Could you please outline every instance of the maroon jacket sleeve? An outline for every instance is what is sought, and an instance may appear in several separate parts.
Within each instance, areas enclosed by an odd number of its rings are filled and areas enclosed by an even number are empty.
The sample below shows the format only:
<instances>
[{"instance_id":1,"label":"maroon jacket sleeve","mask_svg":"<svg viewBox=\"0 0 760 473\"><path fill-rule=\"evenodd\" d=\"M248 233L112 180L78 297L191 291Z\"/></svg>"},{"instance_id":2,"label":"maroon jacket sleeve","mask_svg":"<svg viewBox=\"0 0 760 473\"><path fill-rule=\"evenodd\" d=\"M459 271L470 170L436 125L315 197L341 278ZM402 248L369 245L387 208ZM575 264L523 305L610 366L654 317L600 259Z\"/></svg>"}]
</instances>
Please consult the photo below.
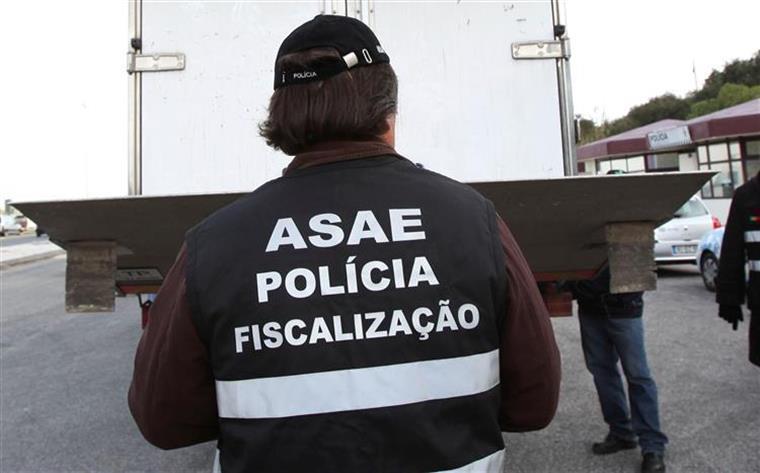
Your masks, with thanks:
<instances>
[{"instance_id":1,"label":"maroon jacket sleeve","mask_svg":"<svg viewBox=\"0 0 760 473\"><path fill-rule=\"evenodd\" d=\"M500 237L505 256L505 261L508 280L507 299L507 311L503 329L500 353L500 367L502 394L502 406L500 414L500 424L503 431L516 432L542 429L550 423L557 409L561 375L561 362L548 312L533 275L518 245L505 223L499 217L498 221Z\"/></svg>"},{"instance_id":2,"label":"maroon jacket sleeve","mask_svg":"<svg viewBox=\"0 0 760 473\"><path fill-rule=\"evenodd\" d=\"M143 436L151 443L159 448L168 449L182 447L215 439L218 434L218 421L215 388L207 349L199 337L191 318L191 311L187 300L185 281L186 250L183 245L150 310L149 320L138 345L135 360L133 377L128 396L130 410Z\"/></svg>"}]
</instances>

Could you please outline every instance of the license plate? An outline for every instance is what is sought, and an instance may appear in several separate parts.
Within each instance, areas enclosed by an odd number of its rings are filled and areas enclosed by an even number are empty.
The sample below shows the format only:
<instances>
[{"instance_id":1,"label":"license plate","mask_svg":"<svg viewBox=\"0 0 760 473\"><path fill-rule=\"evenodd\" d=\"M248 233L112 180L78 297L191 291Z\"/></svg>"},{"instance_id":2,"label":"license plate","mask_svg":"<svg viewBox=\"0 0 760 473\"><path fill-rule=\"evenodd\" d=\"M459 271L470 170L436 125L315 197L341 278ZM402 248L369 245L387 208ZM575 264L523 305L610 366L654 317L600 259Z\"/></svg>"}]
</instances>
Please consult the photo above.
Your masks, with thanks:
<instances>
[{"instance_id":1,"label":"license plate","mask_svg":"<svg viewBox=\"0 0 760 473\"><path fill-rule=\"evenodd\" d=\"M673 255L688 255L695 254L697 250L697 245L677 245L672 247L672 251Z\"/></svg>"}]
</instances>

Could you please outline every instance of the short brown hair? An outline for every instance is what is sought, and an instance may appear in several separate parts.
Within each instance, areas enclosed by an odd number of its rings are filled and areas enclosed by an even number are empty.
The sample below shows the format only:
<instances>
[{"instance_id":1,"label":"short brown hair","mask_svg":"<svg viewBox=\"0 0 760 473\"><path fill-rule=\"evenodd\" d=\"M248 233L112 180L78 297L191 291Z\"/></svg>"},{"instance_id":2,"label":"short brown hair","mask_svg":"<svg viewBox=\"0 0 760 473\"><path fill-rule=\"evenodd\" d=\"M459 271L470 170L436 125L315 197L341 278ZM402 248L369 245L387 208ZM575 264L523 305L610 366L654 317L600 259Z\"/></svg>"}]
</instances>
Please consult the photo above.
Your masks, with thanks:
<instances>
[{"instance_id":1,"label":"short brown hair","mask_svg":"<svg viewBox=\"0 0 760 473\"><path fill-rule=\"evenodd\" d=\"M265 138L268 145L289 155L294 155L319 142L335 140L364 140L376 138L388 131L387 117L397 112L397 78L390 64L377 64L370 66L356 67L322 81L291 85L275 90L270 100L267 119L259 125L260 135ZM326 57L338 57L337 51L331 48L317 48L283 56L279 61L286 67L297 69Z\"/></svg>"}]
</instances>

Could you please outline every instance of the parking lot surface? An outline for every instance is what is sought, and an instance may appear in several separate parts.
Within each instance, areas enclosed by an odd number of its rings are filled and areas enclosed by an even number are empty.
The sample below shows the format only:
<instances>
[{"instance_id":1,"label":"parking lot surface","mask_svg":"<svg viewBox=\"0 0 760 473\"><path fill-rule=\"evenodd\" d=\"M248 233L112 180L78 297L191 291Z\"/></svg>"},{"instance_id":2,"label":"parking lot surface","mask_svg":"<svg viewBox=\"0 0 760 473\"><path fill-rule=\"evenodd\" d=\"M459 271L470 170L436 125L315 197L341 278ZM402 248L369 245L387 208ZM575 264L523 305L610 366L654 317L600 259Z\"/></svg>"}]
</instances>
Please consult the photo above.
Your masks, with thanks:
<instances>
[{"instance_id":1,"label":"parking lot surface","mask_svg":"<svg viewBox=\"0 0 760 473\"><path fill-rule=\"evenodd\" d=\"M63 309L65 261L58 258L0 270L0 471L210 472L215 444L209 443L166 453L145 443L129 415L126 401L134 350L140 335L139 309L134 298L118 299L115 314L66 314ZM693 268L678 268L660 271L659 290L646 295L645 320L649 359L660 393L663 430L671 438L667 458L669 472L760 472L760 370L747 362L747 323L735 332L717 316L712 294L705 291ZM606 435L591 379L583 364L576 317L553 320L563 358L563 383L559 411L551 427L539 432L506 435L509 472L636 472L639 465L639 453L630 451L599 458L590 454L590 443Z\"/></svg>"}]
</instances>

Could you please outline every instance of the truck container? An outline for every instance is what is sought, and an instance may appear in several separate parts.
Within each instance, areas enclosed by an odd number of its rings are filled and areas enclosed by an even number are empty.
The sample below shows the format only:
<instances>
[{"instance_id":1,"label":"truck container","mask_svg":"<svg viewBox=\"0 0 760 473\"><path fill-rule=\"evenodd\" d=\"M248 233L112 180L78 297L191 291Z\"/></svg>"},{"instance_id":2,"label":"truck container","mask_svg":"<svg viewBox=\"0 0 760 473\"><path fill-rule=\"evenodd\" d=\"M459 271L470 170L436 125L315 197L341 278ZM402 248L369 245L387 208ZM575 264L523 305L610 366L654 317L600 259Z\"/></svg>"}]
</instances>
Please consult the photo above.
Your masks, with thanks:
<instances>
[{"instance_id":1,"label":"truck container","mask_svg":"<svg viewBox=\"0 0 760 473\"><path fill-rule=\"evenodd\" d=\"M491 198L516 235L539 281L589 276L609 258L612 266L614 290L653 288L652 229L666 219L708 179L704 172L678 176L612 176L604 178L565 178L575 172L575 140L569 69L570 45L560 0L524 2L381 2L370 0L318 0L299 2L148 2L130 1L128 65L129 84L129 198L67 202L52 202L17 205L68 251L67 309L83 311L112 310L114 284L122 293L155 291L180 245L183 232L214 209L280 175L291 158L268 148L257 132L273 88L273 63L280 42L297 26L319 14L349 15L365 22L375 31L399 78L399 110L396 135L398 153L435 171L470 184ZM73 225L75 219L88 219L87 227Z\"/></svg>"}]
</instances>

